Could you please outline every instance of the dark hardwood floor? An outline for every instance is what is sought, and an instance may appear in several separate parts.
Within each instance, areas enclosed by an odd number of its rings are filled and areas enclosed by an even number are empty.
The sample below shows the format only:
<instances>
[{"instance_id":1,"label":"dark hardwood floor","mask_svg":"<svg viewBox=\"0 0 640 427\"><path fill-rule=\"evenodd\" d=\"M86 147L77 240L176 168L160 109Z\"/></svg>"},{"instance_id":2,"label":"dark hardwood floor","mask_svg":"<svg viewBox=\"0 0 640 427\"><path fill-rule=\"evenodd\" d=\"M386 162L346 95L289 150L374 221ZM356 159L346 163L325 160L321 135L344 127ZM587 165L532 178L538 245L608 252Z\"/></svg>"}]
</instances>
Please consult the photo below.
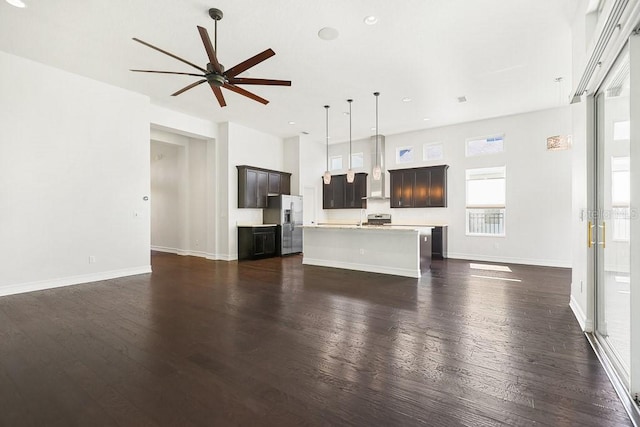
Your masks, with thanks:
<instances>
[{"instance_id":1,"label":"dark hardwood floor","mask_svg":"<svg viewBox=\"0 0 640 427\"><path fill-rule=\"evenodd\" d=\"M153 253L153 274L67 287L0 298L0 426L200 425L211 426L254 425L467 426L619 426L632 425L569 308L570 270L564 269L511 265L512 273L470 269L469 262L454 260L434 261L432 272L421 280L301 265L301 256L237 263Z\"/></svg>"}]
</instances>

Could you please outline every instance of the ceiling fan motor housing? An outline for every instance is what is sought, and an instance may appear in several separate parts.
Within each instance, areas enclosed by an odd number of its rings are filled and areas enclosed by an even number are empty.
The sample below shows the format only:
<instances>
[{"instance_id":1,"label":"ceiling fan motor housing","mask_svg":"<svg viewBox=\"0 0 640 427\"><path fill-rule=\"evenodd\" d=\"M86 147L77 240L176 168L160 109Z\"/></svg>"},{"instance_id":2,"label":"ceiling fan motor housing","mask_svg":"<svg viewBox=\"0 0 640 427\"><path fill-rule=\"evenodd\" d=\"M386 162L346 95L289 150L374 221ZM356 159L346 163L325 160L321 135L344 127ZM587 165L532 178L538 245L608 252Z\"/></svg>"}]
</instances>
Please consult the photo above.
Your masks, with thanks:
<instances>
[{"instance_id":1,"label":"ceiling fan motor housing","mask_svg":"<svg viewBox=\"0 0 640 427\"><path fill-rule=\"evenodd\" d=\"M227 82L226 78L222 75L220 75L215 73L211 73L206 75L205 76L205 77L209 83L219 87L223 86Z\"/></svg>"},{"instance_id":2,"label":"ceiling fan motor housing","mask_svg":"<svg viewBox=\"0 0 640 427\"><path fill-rule=\"evenodd\" d=\"M217 21L222 19L223 15L223 13L220 9L214 8L210 8L208 12L210 17L213 19Z\"/></svg>"}]
</instances>

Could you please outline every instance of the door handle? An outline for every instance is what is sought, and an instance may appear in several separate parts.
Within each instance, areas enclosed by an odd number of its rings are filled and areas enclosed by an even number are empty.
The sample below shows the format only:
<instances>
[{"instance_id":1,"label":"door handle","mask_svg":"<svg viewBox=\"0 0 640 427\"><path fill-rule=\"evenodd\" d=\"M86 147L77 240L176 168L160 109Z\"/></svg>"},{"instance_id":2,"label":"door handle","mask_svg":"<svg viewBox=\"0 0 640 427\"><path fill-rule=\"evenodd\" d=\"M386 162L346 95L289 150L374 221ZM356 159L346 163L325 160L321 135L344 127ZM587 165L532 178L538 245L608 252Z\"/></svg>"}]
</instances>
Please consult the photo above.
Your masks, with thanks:
<instances>
[{"instance_id":1,"label":"door handle","mask_svg":"<svg viewBox=\"0 0 640 427\"><path fill-rule=\"evenodd\" d=\"M593 240L593 230L594 226L592 222L590 220L588 223L588 248L591 248L594 243L595 243Z\"/></svg>"},{"instance_id":2,"label":"door handle","mask_svg":"<svg viewBox=\"0 0 640 427\"><path fill-rule=\"evenodd\" d=\"M604 250L606 247L606 222L603 221L601 226L598 227L602 229L602 241L598 243L601 244Z\"/></svg>"}]
</instances>

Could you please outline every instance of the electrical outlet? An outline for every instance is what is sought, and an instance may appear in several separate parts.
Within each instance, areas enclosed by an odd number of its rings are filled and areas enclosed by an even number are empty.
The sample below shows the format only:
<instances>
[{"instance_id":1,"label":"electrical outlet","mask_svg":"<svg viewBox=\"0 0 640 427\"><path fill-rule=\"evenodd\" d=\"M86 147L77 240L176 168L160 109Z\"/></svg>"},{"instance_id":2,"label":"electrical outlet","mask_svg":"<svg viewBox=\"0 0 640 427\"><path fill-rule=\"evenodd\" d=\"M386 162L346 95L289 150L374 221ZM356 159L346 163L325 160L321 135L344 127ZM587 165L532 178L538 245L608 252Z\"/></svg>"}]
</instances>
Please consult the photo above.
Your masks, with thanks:
<instances>
[{"instance_id":1,"label":"electrical outlet","mask_svg":"<svg viewBox=\"0 0 640 427\"><path fill-rule=\"evenodd\" d=\"M94 256L89 256L89 263L91 264L96 263L96 257Z\"/></svg>"},{"instance_id":2,"label":"electrical outlet","mask_svg":"<svg viewBox=\"0 0 640 427\"><path fill-rule=\"evenodd\" d=\"M365 251L362 247L359 252L360 252L360 255L364 255L365 253Z\"/></svg>"}]
</instances>

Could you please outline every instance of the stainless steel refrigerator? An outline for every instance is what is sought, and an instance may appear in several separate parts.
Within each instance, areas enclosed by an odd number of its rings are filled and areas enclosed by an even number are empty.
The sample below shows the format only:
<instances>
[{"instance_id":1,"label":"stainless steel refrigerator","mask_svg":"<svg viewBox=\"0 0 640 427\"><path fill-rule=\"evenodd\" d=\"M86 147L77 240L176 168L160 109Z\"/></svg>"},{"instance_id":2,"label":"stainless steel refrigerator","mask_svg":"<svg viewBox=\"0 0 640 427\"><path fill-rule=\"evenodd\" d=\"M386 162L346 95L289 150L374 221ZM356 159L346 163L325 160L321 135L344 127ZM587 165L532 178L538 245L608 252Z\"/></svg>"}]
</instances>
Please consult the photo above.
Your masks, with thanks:
<instances>
[{"instance_id":1,"label":"stainless steel refrigerator","mask_svg":"<svg viewBox=\"0 0 640 427\"><path fill-rule=\"evenodd\" d=\"M268 207L263 210L263 223L268 224L277 224L280 235L278 239L280 243L279 254L284 255L302 252L303 240L302 227L303 221L302 217L303 213L302 196L282 195L268 196Z\"/></svg>"}]
</instances>

